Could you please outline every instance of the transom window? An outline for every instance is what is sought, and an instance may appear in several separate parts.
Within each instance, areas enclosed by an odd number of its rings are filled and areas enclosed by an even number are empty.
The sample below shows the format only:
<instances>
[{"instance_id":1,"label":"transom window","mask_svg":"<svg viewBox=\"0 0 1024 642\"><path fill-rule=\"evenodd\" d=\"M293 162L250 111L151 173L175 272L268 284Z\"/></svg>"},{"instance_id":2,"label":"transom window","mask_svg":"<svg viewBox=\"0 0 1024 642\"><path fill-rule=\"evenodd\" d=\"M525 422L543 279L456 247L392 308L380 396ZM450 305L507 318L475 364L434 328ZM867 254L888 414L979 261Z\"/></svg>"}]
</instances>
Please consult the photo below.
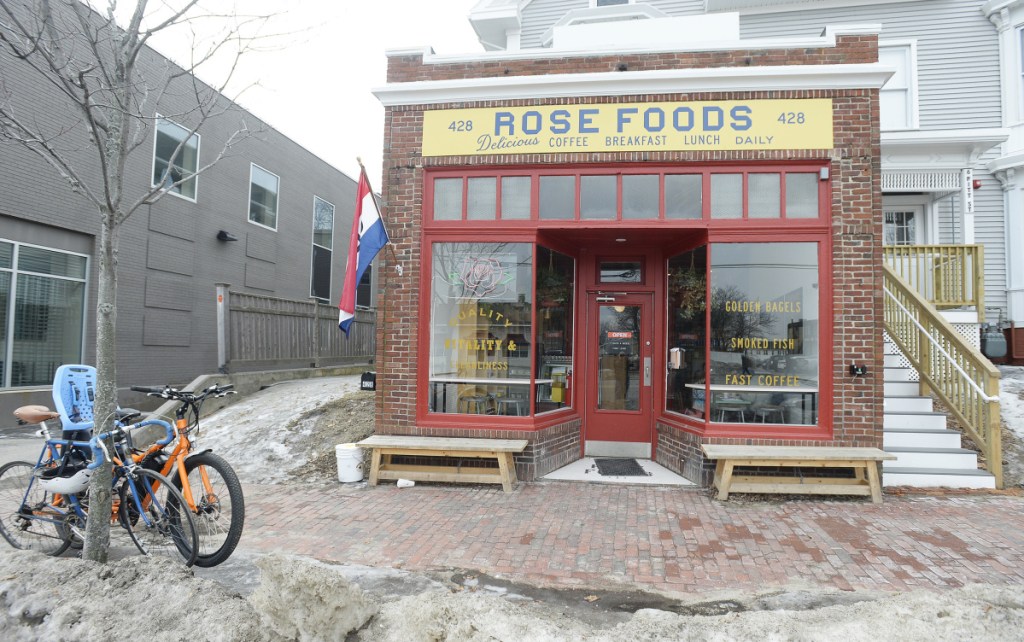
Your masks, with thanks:
<instances>
[{"instance_id":1,"label":"transom window","mask_svg":"<svg viewBox=\"0 0 1024 642\"><path fill-rule=\"evenodd\" d=\"M429 219L434 222L485 221L601 221L758 220L820 219L823 199L820 167L766 168L755 171L719 169L654 169L636 173L606 171L554 172L537 175L454 175L439 172L428 180Z\"/></svg>"},{"instance_id":2,"label":"transom window","mask_svg":"<svg viewBox=\"0 0 1024 642\"><path fill-rule=\"evenodd\" d=\"M155 135L152 186L163 186L167 191L192 200L196 200L198 179L194 175L198 168L198 161L200 137L195 133L190 135L188 130L166 119L158 118ZM184 180L188 175L193 177Z\"/></svg>"}]
</instances>

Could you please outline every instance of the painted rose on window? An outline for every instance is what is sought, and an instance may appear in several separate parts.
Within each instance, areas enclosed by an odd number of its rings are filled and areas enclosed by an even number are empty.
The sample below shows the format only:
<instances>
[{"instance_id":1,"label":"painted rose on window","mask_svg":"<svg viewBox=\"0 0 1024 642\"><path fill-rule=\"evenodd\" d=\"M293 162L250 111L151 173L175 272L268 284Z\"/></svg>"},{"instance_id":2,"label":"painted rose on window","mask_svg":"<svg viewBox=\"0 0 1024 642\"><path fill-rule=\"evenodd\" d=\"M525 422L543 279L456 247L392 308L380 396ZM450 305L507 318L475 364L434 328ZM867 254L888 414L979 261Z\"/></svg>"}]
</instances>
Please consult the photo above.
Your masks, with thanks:
<instances>
[{"instance_id":1,"label":"painted rose on window","mask_svg":"<svg viewBox=\"0 0 1024 642\"><path fill-rule=\"evenodd\" d=\"M463 296L468 298L485 299L504 299L509 288L515 281L513 270L515 263L507 267L500 258L488 257L470 257L465 258L459 271L458 278L463 290Z\"/></svg>"}]
</instances>

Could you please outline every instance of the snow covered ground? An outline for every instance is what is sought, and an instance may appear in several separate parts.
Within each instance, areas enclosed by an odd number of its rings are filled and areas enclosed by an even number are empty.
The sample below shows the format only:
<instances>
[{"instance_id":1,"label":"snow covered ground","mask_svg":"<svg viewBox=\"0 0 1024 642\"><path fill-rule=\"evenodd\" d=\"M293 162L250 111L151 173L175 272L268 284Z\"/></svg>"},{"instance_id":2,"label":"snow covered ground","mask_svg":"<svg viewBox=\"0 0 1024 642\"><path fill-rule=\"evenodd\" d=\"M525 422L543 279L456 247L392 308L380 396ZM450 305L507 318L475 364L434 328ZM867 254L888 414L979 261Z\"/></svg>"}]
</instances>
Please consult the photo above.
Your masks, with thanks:
<instances>
[{"instance_id":1,"label":"snow covered ground","mask_svg":"<svg viewBox=\"0 0 1024 642\"><path fill-rule=\"evenodd\" d=\"M360 375L351 375L283 382L267 388L203 419L200 424L199 444L227 457L243 482L275 483L287 480L291 471L307 463L306 444L315 426L315 419L303 419L314 409L349 394L359 391Z\"/></svg>"},{"instance_id":2,"label":"snow covered ground","mask_svg":"<svg viewBox=\"0 0 1024 642\"><path fill-rule=\"evenodd\" d=\"M1000 408L1001 416L1011 431L1016 435L1019 440L1024 441L1024 367L1010 367L1004 366L999 368L1002 376L1000 384Z\"/></svg>"}]
</instances>

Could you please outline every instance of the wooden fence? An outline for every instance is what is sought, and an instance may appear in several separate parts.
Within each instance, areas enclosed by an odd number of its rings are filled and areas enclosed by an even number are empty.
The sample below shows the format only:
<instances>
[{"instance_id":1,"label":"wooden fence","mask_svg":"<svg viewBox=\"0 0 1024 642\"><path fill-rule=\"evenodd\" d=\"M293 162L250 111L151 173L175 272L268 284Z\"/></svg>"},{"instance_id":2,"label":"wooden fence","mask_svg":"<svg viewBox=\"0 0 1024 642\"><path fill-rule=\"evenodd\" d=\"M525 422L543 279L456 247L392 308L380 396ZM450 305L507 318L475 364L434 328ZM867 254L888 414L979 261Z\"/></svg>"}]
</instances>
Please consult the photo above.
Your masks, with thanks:
<instances>
[{"instance_id":1,"label":"wooden fence","mask_svg":"<svg viewBox=\"0 0 1024 642\"><path fill-rule=\"evenodd\" d=\"M368 362L375 356L376 311L359 310L347 336L338 328L338 310L336 306L318 304L311 300L293 300L229 291L226 286L217 285L218 361L224 372L245 370L327 366Z\"/></svg>"}]
</instances>

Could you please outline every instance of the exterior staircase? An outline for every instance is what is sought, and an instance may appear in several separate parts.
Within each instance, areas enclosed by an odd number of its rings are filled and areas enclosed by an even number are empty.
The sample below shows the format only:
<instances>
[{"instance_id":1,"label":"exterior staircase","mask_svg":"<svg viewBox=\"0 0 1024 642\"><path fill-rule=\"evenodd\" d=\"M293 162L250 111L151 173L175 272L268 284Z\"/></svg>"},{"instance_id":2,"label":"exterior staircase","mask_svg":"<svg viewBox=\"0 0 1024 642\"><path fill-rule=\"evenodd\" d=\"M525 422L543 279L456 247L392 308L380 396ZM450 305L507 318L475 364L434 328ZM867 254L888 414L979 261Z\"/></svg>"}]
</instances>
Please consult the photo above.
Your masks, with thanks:
<instances>
[{"instance_id":1,"label":"exterior staircase","mask_svg":"<svg viewBox=\"0 0 1024 642\"><path fill-rule=\"evenodd\" d=\"M970 488L996 488L995 476L978 466L978 452L961 448L961 433L947 428L947 415L933 410L933 398L919 395L919 384L913 369L909 367L896 346L887 340L885 349L883 449L898 459L883 462L883 486Z\"/></svg>"}]
</instances>

